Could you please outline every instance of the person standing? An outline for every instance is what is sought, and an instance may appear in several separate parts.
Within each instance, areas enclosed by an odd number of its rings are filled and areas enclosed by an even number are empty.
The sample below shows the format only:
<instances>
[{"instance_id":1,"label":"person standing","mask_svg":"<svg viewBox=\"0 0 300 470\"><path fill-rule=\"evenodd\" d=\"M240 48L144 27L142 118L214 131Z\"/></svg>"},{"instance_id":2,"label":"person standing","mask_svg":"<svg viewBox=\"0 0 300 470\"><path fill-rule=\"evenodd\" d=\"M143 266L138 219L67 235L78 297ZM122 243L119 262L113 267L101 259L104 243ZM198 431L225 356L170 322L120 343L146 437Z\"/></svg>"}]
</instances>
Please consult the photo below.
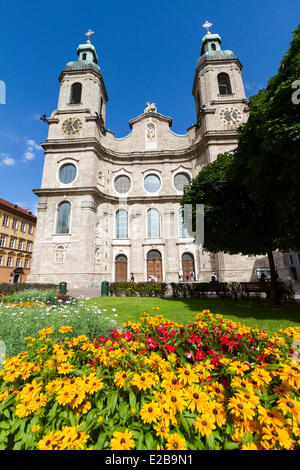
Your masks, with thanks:
<instances>
[{"instance_id":1,"label":"person standing","mask_svg":"<svg viewBox=\"0 0 300 470\"><path fill-rule=\"evenodd\" d=\"M135 279L134 277L134 273L131 273L130 276L130 282L134 283Z\"/></svg>"},{"instance_id":2,"label":"person standing","mask_svg":"<svg viewBox=\"0 0 300 470\"><path fill-rule=\"evenodd\" d=\"M211 276L211 282L217 282L217 277L215 272L213 272Z\"/></svg>"}]
</instances>

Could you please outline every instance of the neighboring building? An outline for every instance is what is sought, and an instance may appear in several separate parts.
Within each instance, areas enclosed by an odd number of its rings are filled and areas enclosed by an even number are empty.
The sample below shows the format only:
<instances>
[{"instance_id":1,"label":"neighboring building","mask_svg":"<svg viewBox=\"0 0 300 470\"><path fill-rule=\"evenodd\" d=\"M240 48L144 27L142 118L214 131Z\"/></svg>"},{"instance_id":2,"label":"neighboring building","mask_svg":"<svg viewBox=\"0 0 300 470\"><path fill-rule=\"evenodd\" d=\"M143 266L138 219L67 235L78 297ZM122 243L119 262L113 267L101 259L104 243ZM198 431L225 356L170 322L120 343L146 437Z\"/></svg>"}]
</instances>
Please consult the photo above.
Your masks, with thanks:
<instances>
[{"instance_id":1,"label":"neighboring building","mask_svg":"<svg viewBox=\"0 0 300 470\"><path fill-rule=\"evenodd\" d=\"M0 283L14 283L25 282L30 271L32 254L37 218L32 214L31 210L21 208L17 205L0 198Z\"/></svg>"},{"instance_id":2,"label":"neighboring building","mask_svg":"<svg viewBox=\"0 0 300 470\"><path fill-rule=\"evenodd\" d=\"M267 257L231 256L223 253L213 254L204 251L194 243L183 225L180 203L184 187L210 162L226 151L231 151L237 146L237 127L248 119L248 107L241 74L242 65L231 50L221 50L221 37L217 34L208 33L202 38L201 55L197 63L192 93L194 97L196 110L196 124L189 127L185 135L179 135L171 131L172 119L159 113L154 103L148 103L140 115L129 121L130 133L122 138L116 138L113 133L105 128L106 108L108 96L94 46L88 41L77 48L78 60L67 64L59 77L60 85L58 106L48 119L49 133L46 142L41 144L46 153L41 188L33 191L39 198L37 231L29 282L51 282L67 281L69 287L97 287L104 281L127 281L133 271L136 281L147 281L152 274L159 281L173 282L184 279L185 272L195 272L195 280L208 281L213 271L217 273L218 280L257 280L257 269L268 266ZM278 253L274 256L280 278L285 277L286 273L283 256Z\"/></svg>"},{"instance_id":3,"label":"neighboring building","mask_svg":"<svg viewBox=\"0 0 300 470\"><path fill-rule=\"evenodd\" d=\"M288 270L289 270L290 278L293 281L299 281L300 279L300 253L291 250L288 252L284 253L285 263Z\"/></svg>"}]
</instances>

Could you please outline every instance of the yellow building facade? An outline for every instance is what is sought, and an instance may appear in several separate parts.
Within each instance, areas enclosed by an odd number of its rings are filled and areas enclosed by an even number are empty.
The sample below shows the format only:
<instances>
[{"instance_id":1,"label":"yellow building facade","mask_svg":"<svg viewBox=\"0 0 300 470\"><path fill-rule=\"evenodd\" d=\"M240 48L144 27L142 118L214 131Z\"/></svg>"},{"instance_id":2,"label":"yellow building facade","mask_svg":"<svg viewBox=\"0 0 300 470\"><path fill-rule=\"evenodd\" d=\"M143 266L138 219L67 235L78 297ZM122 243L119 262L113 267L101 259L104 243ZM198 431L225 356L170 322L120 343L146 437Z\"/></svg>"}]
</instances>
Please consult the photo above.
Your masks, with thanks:
<instances>
[{"instance_id":1,"label":"yellow building facade","mask_svg":"<svg viewBox=\"0 0 300 470\"><path fill-rule=\"evenodd\" d=\"M0 283L16 283L25 282L30 271L32 254L36 225L37 217L33 215L30 210L21 208L17 205L0 198Z\"/></svg>"}]
</instances>

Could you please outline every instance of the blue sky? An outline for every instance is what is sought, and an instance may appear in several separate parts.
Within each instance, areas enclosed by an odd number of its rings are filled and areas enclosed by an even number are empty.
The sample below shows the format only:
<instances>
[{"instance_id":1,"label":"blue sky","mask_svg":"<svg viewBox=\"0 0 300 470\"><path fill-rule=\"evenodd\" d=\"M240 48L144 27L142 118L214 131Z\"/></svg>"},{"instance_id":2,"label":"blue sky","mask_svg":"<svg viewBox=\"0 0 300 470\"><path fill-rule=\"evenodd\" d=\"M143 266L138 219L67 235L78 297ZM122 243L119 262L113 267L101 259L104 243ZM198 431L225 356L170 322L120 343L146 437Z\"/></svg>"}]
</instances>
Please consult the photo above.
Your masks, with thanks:
<instances>
[{"instance_id":1,"label":"blue sky","mask_svg":"<svg viewBox=\"0 0 300 470\"><path fill-rule=\"evenodd\" d=\"M59 86L58 78L66 63L77 58L77 45L86 41L85 32L91 28L95 33L91 40L96 48L108 95L106 127L115 132L116 138L129 134L128 121L143 112L147 101L155 102L159 112L173 119L172 131L183 135L195 121L195 104L191 93L196 63L200 55L201 40L205 33L202 24L207 20L214 24L210 31L219 33L222 39L222 48L232 50L243 64L243 76L246 93L249 97L265 86L269 78L277 72L281 59L287 50L300 17L300 2L296 0L230 0L226 2L218 0L211 2L199 0L152 0L147 2L140 0L113 1L93 0L86 2L75 0L28 1L0 0L0 35L1 39L0 78L6 85L6 104L0 104L0 197L27 208L35 209L38 199L31 190L40 187L43 167L43 152L39 144L47 139L47 125L38 118L43 114L50 115L57 105Z\"/></svg>"}]
</instances>

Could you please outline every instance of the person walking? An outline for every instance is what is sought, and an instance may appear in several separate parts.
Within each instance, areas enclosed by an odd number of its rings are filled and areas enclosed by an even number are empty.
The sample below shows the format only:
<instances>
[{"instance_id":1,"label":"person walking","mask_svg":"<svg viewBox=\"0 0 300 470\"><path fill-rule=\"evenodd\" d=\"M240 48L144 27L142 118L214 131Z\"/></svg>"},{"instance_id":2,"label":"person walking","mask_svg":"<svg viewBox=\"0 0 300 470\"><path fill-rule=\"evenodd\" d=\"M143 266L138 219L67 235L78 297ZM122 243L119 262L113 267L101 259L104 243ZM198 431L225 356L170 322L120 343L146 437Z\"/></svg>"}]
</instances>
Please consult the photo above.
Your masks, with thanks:
<instances>
[{"instance_id":1,"label":"person walking","mask_svg":"<svg viewBox=\"0 0 300 470\"><path fill-rule=\"evenodd\" d=\"M134 283L135 279L134 277L134 273L131 273L130 276L130 282Z\"/></svg>"}]
</instances>

